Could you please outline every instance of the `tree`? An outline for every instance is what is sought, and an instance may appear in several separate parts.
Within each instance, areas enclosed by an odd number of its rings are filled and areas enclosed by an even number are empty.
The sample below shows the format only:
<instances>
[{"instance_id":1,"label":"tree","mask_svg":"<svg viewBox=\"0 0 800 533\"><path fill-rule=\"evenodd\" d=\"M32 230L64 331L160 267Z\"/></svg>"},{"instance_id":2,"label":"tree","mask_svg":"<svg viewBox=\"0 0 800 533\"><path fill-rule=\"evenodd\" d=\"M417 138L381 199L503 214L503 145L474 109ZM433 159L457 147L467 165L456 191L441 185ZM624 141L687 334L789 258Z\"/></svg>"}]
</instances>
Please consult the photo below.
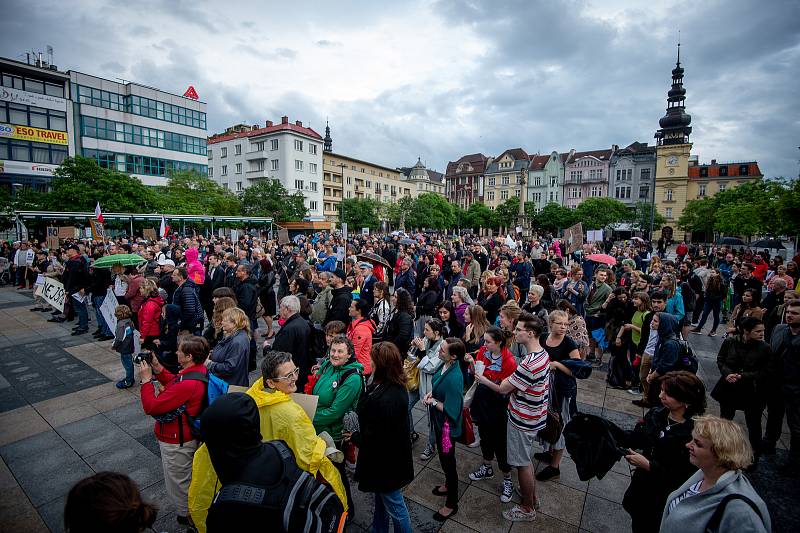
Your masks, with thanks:
<instances>
[{"instance_id":1,"label":"tree","mask_svg":"<svg viewBox=\"0 0 800 533\"><path fill-rule=\"evenodd\" d=\"M556 203L549 203L539 211L534 213L531 219L531 224L533 228L556 235L562 230L571 226L576 222L574 210Z\"/></svg>"},{"instance_id":2,"label":"tree","mask_svg":"<svg viewBox=\"0 0 800 533\"><path fill-rule=\"evenodd\" d=\"M290 196L279 180L265 179L257 182L240 193L238 200L241 206L241 215L246 216L256 216L271 217L277 222L296 221L303 220L307 215L307 211L302 194L298 192Z\"/></svg>"},{"instance_id":3,"label":"tree","mask_svg":"<svg viewBox=\"0 0 800 533\"><path fill-rule=\"evenodd\" d=\"M584 230L595 229L603 229L612 224L628 220L630 216L627 207L621 202L617 200L609 198L589 198L580 203L574 211L575 220L582 222Z\"/></svg>"},{"instance_id":4,"label":"tree","mask_svg":"<svg viewBox=\"0 0 800 533\"><path fill-rule=\"evenodd\" d=\"M496 207L495 211L496 217L496 221L499 226L512 227L517 219L519 208L520 197L512 196L504 202Z\"/></svg>"},{"instance_id":5,"label":"tree","mask_svg":"<svg viewBox=\"0 0 800 533\"><path fill-rule=\"evenodd\" d=\"M158 203L153 189L146 187L136 178L112 169L101 168L94 159L77 156L73 158L68 158L55 170L50 192L42 195L42 207L54 211L93 211L97 202L101 204L103 210L107 212L152 212Z\"/></svg>"},{"instance_id":6,"label":"tree","mask_svg":"<svg viewBox=\"0 0 800 533\"><path fill-rule=\"evenodd\" d=\"M409 196L402 196L397 202L391 203L382 203L380 210L382 216L384 216L387 221L395 227L404 228L407 215L411 212L414 204L414 199Z\"/></svg>"},{"instance_id":7,"label":"tree","mask_svg":"<svg viewBox=\"0 0 800 533\"><path fill-rule=\"evenodd\" d=\"M225 189L215 182L193 170L177 172L170 175L167 186L160 190L158 210L164 213L236 216L240 211L240 202L236 195Z\"/></svg>"},{"instance_id":8,"label":"tree","mask_svg":"<svg viewBox=\"0 0 800 533\"><path fill-rule=\"evenodd\" d=\"M686 231L695 232L703 232L707 235L713 234L716 217L717 203L713 198L704 198L702 199L690 200L687 204L677 222L678 227Z\"/></svg>"},{"instance_id":9,"label":"tree","mask_svg":"<svg viewBox=\"0 0 800 533\"><path fill-rule=\"evenodd\" d=\"M481 228L485 228L489 229L497 227L496 213L484 204L476 202L470 205L468 209L464 213L461 225L465 227L469 227L474 229Z\"/></svg>"},{"instance_id":10,"label":"tree","mask_svg":"<svg viewBox=\"0 0 800 533\"><path fill-rule=\"evenodd\" d=\"M419 228L428 228L442 230L450 228L455 224L455 218L453 212L452 205L444 198L434 193L423 193L417 197L408 215L407 219L411 221L412 225Z\"/></svg>"},{"instance_id":11,"label":"tree","mask_svg":"<svg viewBox=\"0 0 800 533\"><path fill-rule=\"evenodd\" d=\"M630 223L632 227L641 231L649 232L651 227L651 215L654 230L659 229L666 223L666 218L656 210L654 204L645 201L641 201L636 204L630 216Z\"/></svg>"},{"instance_id":12,"label":"tree","mask_svg":"<svg viewBox=\"0 0 800 533\"><path fill-rule=\"evenodd\" d=\"M340 207L343 211L343 216L344 222L348 224L349 229L351 233L358 231L363 227L367 227L371 229L377 229L380 225L378 214L380 207L380 203L371 199L350 198L342 200Z\"/></svg>"}]
</instances>

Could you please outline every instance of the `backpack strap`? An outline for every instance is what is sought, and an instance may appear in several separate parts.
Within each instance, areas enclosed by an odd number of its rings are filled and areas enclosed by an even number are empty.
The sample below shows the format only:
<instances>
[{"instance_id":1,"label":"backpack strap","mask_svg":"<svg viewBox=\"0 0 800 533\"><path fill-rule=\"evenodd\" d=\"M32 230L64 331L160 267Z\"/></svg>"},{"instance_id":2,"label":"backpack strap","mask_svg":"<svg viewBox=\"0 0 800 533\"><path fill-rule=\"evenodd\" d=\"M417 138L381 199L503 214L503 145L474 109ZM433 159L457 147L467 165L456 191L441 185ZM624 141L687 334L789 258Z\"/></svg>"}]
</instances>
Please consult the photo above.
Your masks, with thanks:
<instances>
[{"instance_id":1,"label":"backpack strap","mask_svg":"<svg viewBox=\"0 0 800 533\"><path fill-rule=\"evenodd\" d=\"M722 517L729 502L733 500L740 500L749 505L763 523L763 517L757 505L749 498L741 494L729 494L724 497L715 510L705 529L706 532L717 532L721 523Z\"/></svg>"},{"instance_id":2,"label":"backpack strap","mask_svg":"<svg viewBox=\"0 0 800 533\"><path fill-rule=\"evenodd\" d=\"M179 376L178 382L185 380L193 380L200 381L208 385L209 380L207 374L201 372L195 371L193 372L187 372Z\"/></svg>"}]
</instances>

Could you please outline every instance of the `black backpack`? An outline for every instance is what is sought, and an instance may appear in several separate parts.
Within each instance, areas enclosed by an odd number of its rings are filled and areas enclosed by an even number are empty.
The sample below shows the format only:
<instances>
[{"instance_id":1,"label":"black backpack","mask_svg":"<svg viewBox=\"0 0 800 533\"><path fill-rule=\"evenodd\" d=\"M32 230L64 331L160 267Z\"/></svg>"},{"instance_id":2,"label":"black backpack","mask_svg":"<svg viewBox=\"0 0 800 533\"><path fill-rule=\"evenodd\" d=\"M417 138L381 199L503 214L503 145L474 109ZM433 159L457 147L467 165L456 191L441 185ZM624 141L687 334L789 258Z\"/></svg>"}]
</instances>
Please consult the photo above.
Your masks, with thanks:
<instances>
[{"instance_id":1,"label":"black backpack","mask_svg":"<svg viewBox=\"0 0 800 533\"><path fill-rule=\"evenodd\" d=\"M679 345L679 352L676 364L675 370L684 370L696 374L699 366L698 361L688 341L681 338L676 340Z\"/></svg>"},{"instance_id":2,"label":"black backpack","mask_svg":"<svg viewBox=\"0 0 800 533\"><path fill-rule=\"evenodd\" d=\"M310 320L307 320L310 330L310 336L308 346L308 352L311 358L315 359L326 358L328 348L326 341L326 335L324 330L316 327Z\"/></svg>"},{"instance_id":3,"label":"black backpack","mask_svg":"<svg viewBox=\"0 0 800 533\"><path fill-rule=\"evenodd\" d=\"M243 522L255 514L247 511L257 508L259 515L263 517L262 524L281 524L283 532L310 532L331 533L344 531L345 521L347 515L339 498L330 487L317 481L315 477L298 467L293 452L284 441L276 440L263 443L272 448L277 455L282 468L272 476L273 483L258 485L239 483L226 484L216 495L209 509L209 526L213 526L216 520L213 515L218 515L219 520L230 517L237 518Z\"/></svg>"}]
</instances>

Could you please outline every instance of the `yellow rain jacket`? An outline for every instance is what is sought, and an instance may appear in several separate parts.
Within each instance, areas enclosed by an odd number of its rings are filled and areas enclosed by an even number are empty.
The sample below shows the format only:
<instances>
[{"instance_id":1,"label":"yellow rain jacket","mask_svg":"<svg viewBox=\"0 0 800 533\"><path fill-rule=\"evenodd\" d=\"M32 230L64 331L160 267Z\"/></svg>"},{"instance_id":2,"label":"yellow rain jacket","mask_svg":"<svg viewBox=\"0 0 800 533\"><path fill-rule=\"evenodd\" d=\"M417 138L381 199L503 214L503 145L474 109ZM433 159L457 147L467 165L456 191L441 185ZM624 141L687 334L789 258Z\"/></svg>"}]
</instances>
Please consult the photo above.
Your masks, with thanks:
<instances>
[{"instance_id":1,"label":"yellow rain jacket","mask_svg":"<svg viewBox=\"0 0 800 533\"><path fill-rule=\"evenodd\" d=\"M279 440L285 441L294 454L299 467L315 476L319 473L335 492L347 511L347 502L345 490L338 471L331 461L325 456L326 444L316 433L312 424L302 407L293 401L291 397L280 391L266 391L263 385L263 379L259 379L247 392L256 402L259 409L261 426L262 441ZM192 477L189 493L188 507L193 521L200 533L205 533L206 529L205 523L209 507L220 485L206 446L202 445L194 455Z\"/></svg>"}]
</instances>

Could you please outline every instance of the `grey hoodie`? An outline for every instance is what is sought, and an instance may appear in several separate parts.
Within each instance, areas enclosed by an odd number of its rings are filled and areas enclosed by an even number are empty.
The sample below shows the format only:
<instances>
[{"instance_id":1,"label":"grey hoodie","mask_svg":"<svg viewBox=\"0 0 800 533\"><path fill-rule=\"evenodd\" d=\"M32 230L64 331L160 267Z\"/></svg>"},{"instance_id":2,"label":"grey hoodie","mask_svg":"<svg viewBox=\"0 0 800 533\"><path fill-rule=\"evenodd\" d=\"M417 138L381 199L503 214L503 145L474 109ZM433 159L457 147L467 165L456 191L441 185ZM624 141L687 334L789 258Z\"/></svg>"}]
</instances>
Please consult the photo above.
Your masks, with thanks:
<instances>
[{"instance_id":1,"label":"grey hoodie","mask_svg":"<svg viewBox=\"0 0 800 533\"><path fill-rule=\"evenodd\" d=\"M762 518L758 517L747 503L741 500L729 501L722 516L718 531L722 532L735 531L739 533L771 533L771 523L767 506L754 489L749 481L740 470L726 472L714 486L704 492L688 497L679 502L672 511L669 511L670 503L685 492L690 487L703 479L703 472L699 470L679 488L669 495L662 517L660 533L672 533L679 531L683 533L705 533L706 527L719 503L729 494L743 495L753 501L760 510Z\"/></svg>"}]
</instances>

